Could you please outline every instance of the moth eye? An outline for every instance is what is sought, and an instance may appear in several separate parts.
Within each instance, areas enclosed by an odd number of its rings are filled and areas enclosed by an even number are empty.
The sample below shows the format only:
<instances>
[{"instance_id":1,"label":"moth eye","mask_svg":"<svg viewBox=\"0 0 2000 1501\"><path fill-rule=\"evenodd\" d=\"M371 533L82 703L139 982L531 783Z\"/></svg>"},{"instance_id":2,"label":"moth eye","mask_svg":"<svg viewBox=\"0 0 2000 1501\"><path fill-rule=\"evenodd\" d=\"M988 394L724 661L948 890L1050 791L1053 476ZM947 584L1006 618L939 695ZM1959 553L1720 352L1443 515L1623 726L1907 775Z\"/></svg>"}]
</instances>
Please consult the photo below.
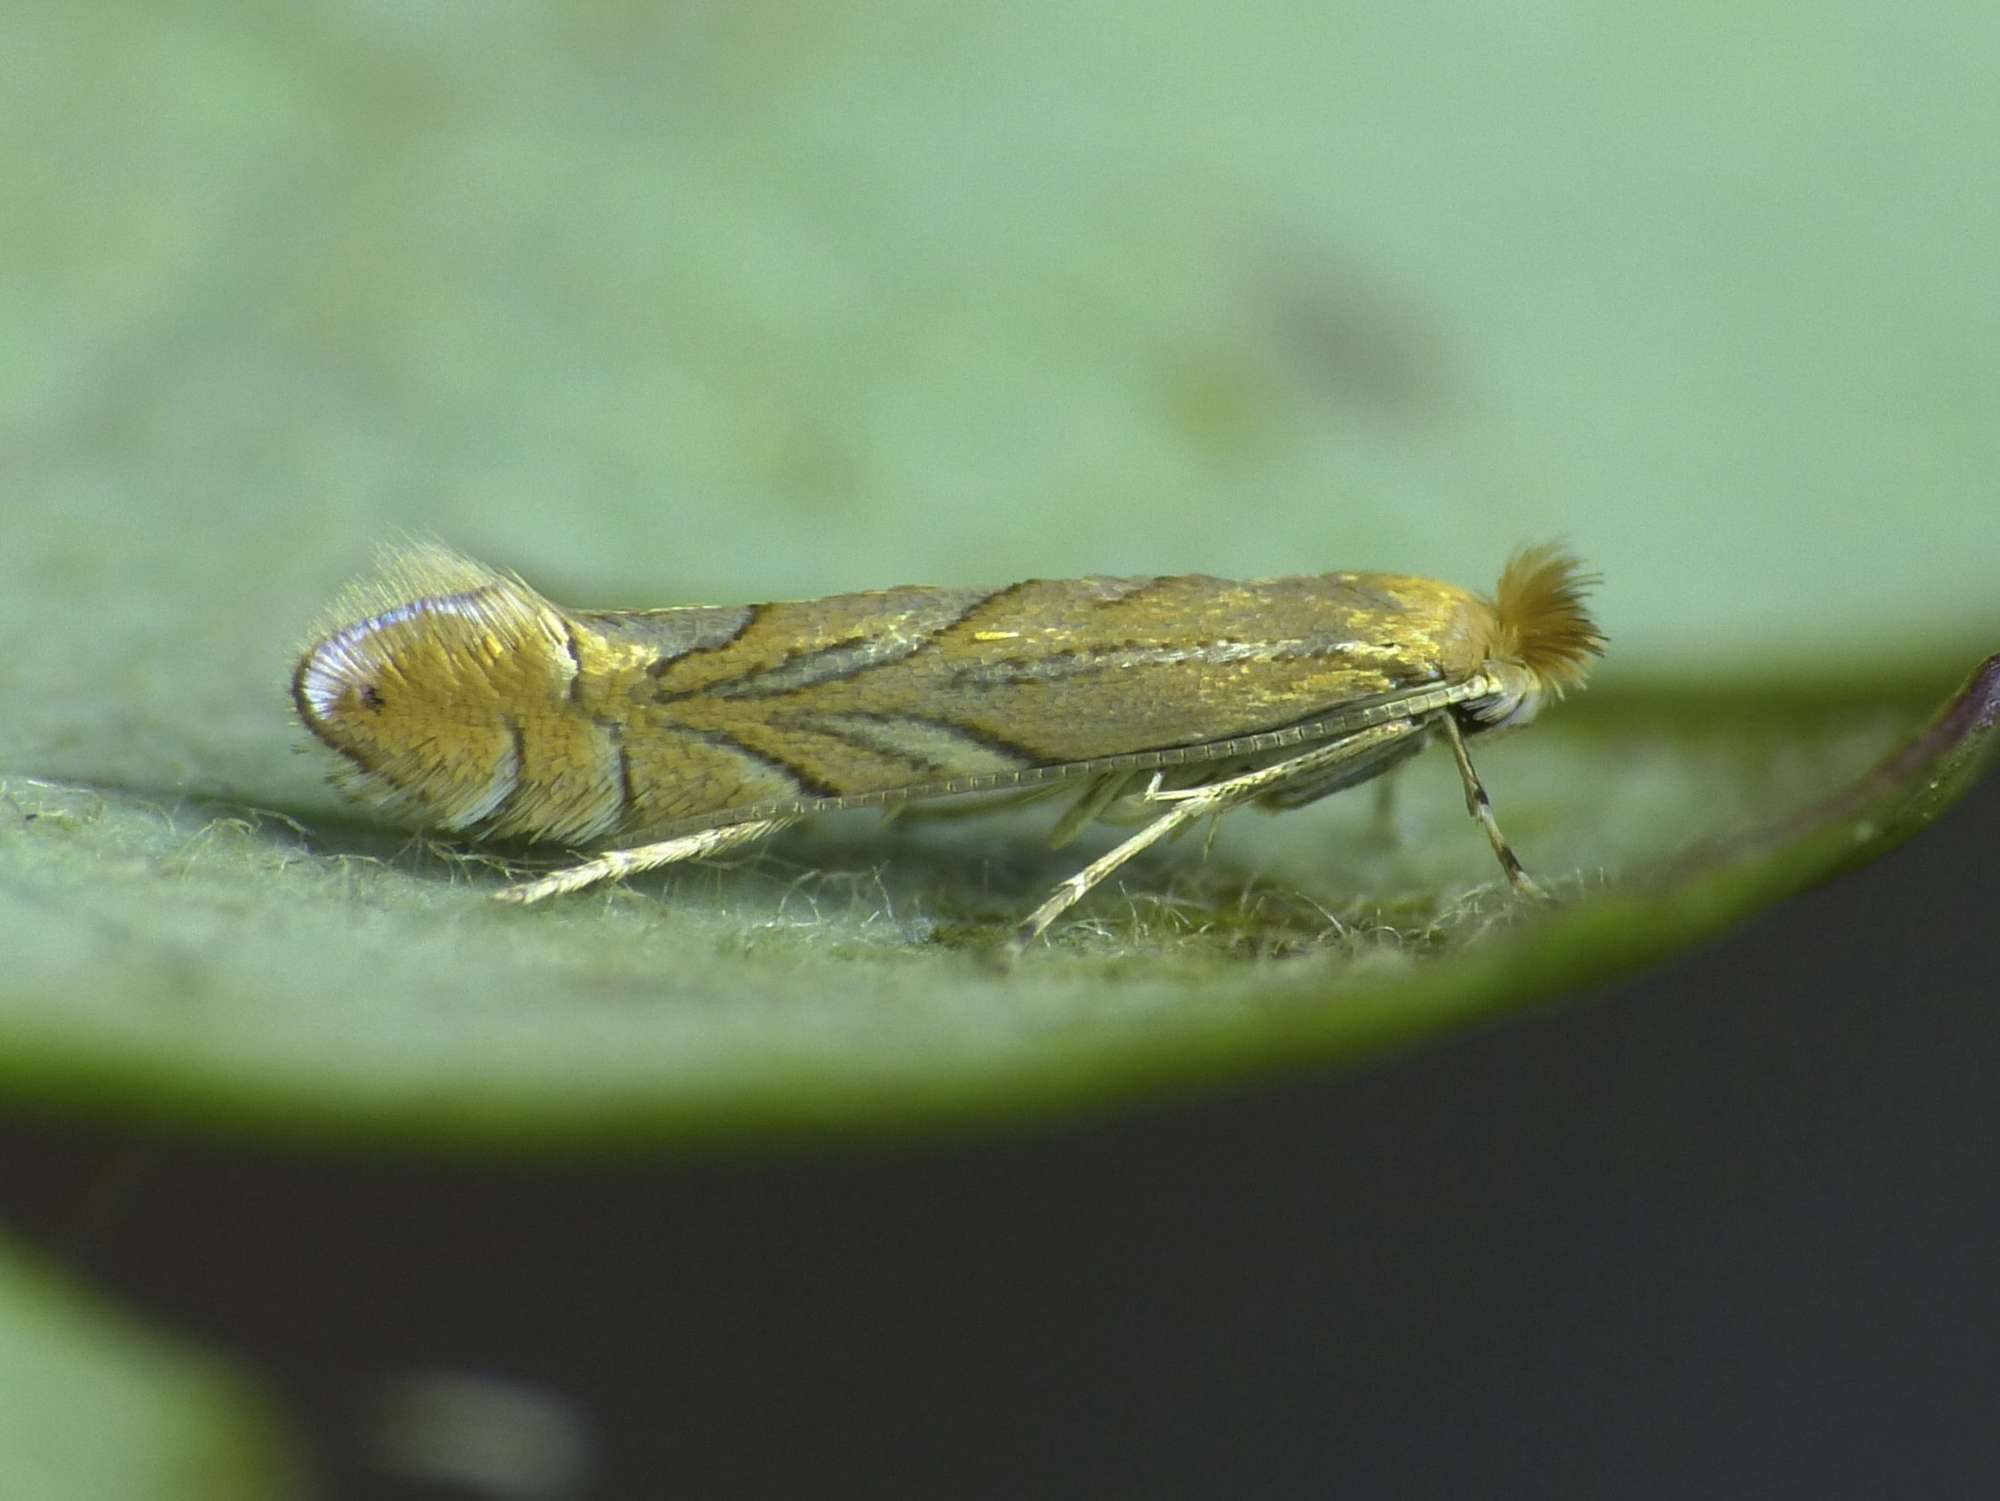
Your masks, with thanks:
<instances>
[{"instance_id":1,"label":"moth eye","mask_svg":"<svg viewBox=\"0 0 2000 1501\"><path fill-rule=\"evenodd\" d=\"M370 710L381 710L384 705L384 699L379 687L372 682L363 686L359 691L359 697L364 707Z\"/></svg>"}]
</instances>

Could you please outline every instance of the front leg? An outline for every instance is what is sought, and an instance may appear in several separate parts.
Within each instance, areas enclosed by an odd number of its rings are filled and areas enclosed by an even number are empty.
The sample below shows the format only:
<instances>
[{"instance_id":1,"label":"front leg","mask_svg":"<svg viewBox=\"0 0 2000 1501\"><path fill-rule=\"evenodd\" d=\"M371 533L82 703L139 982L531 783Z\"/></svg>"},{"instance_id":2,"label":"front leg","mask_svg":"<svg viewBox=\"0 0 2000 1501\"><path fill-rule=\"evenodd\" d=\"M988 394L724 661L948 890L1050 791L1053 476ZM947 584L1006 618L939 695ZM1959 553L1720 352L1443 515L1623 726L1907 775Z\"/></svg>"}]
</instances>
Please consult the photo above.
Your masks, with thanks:
<instances>
[{"instance_id":1,"label":"front leg","mask_svg":"<svg viewBox=\"0 0 2000 1501\"><path fill-rule=\"evenodd\" d=\"M722 826L643 846L606 852L589 860L532 881L507 886L495 895L497 900L524 905L581 889L602 880L624 878L671 863L708 856L769 835L797 822L804 815L790 815Z\"/></svg>"}]
</instances>

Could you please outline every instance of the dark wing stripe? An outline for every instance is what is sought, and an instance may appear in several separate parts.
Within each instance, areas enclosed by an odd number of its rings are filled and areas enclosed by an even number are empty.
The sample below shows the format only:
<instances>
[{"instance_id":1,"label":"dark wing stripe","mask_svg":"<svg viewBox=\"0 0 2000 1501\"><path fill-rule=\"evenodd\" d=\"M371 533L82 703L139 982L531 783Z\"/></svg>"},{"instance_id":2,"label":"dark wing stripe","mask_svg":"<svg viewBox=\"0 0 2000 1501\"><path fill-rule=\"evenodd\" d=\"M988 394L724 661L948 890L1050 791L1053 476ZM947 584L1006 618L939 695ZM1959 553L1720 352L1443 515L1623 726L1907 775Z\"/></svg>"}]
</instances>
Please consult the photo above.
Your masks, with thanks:
<instances>
[{"instance_id":1,"label":"dark wing stripe","mask_svg":"<svg viewBox=\"0 0 2000 1501\"><path fill-rule=\"evenodd\" d=\"M889 640L879 637L858 636L806 653L793 656L776 665L678 697L742 698L779 696L851 678L866 670L904 660L930 643L927 638Z\"/></svg>"},{"instance_id":2,"label":"dark wing stripe","mask_svg":"<svg viewBox=\"0 0 2000 1501\"><path fill-rule=\"evenodd\" d=\"M571 675L566 695L569 702L575 704L579 702L584 683L584 671L575 622L566 615L562 617L564 646L571 663Z\"/></svg>"},{"instance_id":3,"label":"dark wing stripe","mask_svg":"<svg viewBox=\"0 0 2000 1501\"><path fill-rule=\"evenodd\" d=\"M1130 645L1093 648L970 664L953 672L951 685L970 688L1059 680L1128 667L1194 665L1224 665L1237 662L1298 660L1325 657L1358 658L1371 665L1398 653L1397 648L1357 642L1303 639L1274 641L1228 641L1189 646Z\"/></svg>"},{"instance_id":4,"label":"dark wing stripe","mask_svg":"<svg viewBox=\"0 0 2000 1501\"><path fill-rule=\"evenodd\" d=\"M623 823L636 803L629 756L624 743L624 726L616 720L596 720L597 726L604 731L611 745L619 793L619 803L612 825Z\"/></svg>"},{"instance_id":5,"label":"dark wing stripe","mask_svg":"<svg viewBox=\"0 0 2000 1501\"><path fill-rule=\"evenodd\" d=\"M673 651L663 652L646 666L647 674L657 679L688 659L726 650L741 641L765 615L771 606L765 604L743 606L740 620L726 636ZM665 695L670 698L685 695Z\"/></svg>"},{"instance_id":6,"label":"dark wing stripe","mask_svg":"<svg viewBox=\"0 0 2000 1501\"><path fill-rule=\"evenodd\" d=\"M528 788L528 780L523 774L527 765L527 744L524 729L519 721L507 716L503 721L511 742L509 763L493 780L504 774L508 782L506 790L497 797L490 797L492 782L488 788L491 805L474 817L460 819L443 825L456 831L478 831L496 827L512 815L515 802Z\"/></svg>"},{"instance_id":7,"label":"dark wing stripe","mask_svg":"<svg viewBox=\"0 0 2000 1501\"><path fill-rule=\"evenodd\" d=\"M979 726L962 721L912 714L856 712L837 715L839 721L880 724L886 733L880 741L870 741L881 749L908 756L911 752L898 746L892 737L896 727L907 727L941 742L966 746L1007 764L1001 768L980 767L981 771L1031 768L1045 764L1045 759L1023 746ZM924 762L951 776L967 772L966 766L949 764L926 756ZM827 722L835 716L817 716L814 724Z\"/></svg>"},{"instance_id":8,"label":"dark wing stripe","mask_svg":"<svg viewBox=\"0 0 2000 1501\"><path fill-rule=\"evenodd\" d=\"M1105 609L1123 606L1141 598L1162 585L1181 582L1183 576L1166 575L1101 581L1105 584L1119 584L1127 587L1108 589L1090 602L1093 609Z\"/></svg>"},{"instance_id":9,"label":"dark wing stripe","mask_svg":"<svg viewBox=\"0 0 2000 1501\"><path fill-rule=\"evenodd\" d=\"M666 696L663 701L684 697L704 696L739 698L778 696L853 679L871 671L903 662L935 646L937 642L996 601L1025 587L1018 583L988 592L971 602L951 618L912 637L853 636L826 647L788 657L783 662L724 683L686 693Z\"/></svg>"},{"instance_id":10,"label":"dark wing stripe","mask_svg":"<svg viewBox=\"0 0 2000 1501\"><path fill-rule=\"evenodd\" d=\"M929 717L888 713L856 712L810 716L797 721L804 729L854 746L875 757L889 757L916 769L912 781L920 782L934 777L1000 773L1022 770L1040 764L1037 758L1021 748L954 722Z\"/></svg>"},{"instance_id":11,"label":"dark wing stripe","mask_svg":"<svg viewBox=\"0 0 2000 1501\"><path fill-rule=\"evenodd\" d=\"M800 723L799 728L810 735L852 747L875 760L894 760L912 767L911 781L921 781L927 773L939 771L950 772L952 768L925 755L914 753L906 746L900 746L887 738L871 736L857 725L848 725L831 716L818 716Z\"/></svg>"},{"instance_id":12,"label":"dark wing stripe","mask_svg":"<svg viewBox=\"0 0 2000 1501\"><path fill-rule=\"evenodd\" d=\"M802 799L838 798L842 793L840 789L807 772L778 754L761 750L724 731L676 729L675 733L733 754L780 775L793 785L793 796Z\"/></svg>"}]
</instances>

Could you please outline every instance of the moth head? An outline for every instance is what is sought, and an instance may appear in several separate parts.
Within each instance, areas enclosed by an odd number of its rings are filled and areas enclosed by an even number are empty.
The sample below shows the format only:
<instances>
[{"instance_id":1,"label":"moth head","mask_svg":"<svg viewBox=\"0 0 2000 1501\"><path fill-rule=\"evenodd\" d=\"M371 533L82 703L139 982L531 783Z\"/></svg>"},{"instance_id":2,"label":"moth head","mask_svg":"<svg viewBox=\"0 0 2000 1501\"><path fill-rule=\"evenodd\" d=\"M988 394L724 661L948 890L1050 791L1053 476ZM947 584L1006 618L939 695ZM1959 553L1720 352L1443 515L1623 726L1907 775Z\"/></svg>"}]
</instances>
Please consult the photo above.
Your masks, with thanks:
<instances>
[{"instance_id":1,"label":"moth head","mask_svg":"<svg viewBox=\"0 0 2000 1501\"><path fill-rule=\"evenodd\" d=\"M381 578L344 595L298 662L291 685L298 714L310 732L343 759L334 779L348 793L426 823L456 830L478 825L493 816L520 779L524 713L560 705L576 672L559 614L524 584L434 548L393 557Z\"/></svg>"},{"instance_id":2,"label":"moth head","mask_svg":"<svg viewBox=\"0 0 2000 1501\"><path fill-rule=\"evenodd\" d=\"M1480 601L1487 610L1484 672L1501 686L1498 693L1466 707L1472 728L1487 730L1530 723L1543 703L1583 684L1593 657L1601 655L1607 639L1588 613L1585 601L1599 576L1585 572L1578 558L1547 544L1518 551L1506 565L1494 597Z\"/></svg>"}]
</instances>

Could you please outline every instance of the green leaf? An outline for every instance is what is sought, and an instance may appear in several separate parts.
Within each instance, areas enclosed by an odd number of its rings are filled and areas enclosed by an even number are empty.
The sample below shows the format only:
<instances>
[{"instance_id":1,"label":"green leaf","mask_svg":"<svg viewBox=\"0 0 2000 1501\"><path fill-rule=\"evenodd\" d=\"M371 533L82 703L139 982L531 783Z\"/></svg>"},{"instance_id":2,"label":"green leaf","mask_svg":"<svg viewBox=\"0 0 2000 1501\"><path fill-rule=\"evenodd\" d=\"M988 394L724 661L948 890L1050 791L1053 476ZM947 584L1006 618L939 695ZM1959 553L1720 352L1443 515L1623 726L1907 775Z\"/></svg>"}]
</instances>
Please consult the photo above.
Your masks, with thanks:
<instances>
[{"instance_id":1,"label":"green leaf","mask_svg":"<svg viewBox=\"0 0 2000 1501\"><path fill-rule=\"evenodd\" d=\"M293 1495L295 1479L265 1405L215 1359L198 1356L111 1313L71 1286L67 1279L0 1241L0 1440L0 1494L44 1501L239 1501Z\"/></svg>"},{"instance_id":2,"label":"green leaf","mask_svg":"<svg viewBox=\"0 0 2000 1501\"><path fill-rule=\"evenodd\" d=\"M677 872L523 911L489 901L504 877L490 858L387 836L358 819L295 818L220 800L167 804L123 791L9 781L1 826L0 1082L11 1097L82 1115L181 1120L256 1132L534 1154L847 1131L913 1131L954 1120L1031 1117L1350 1059L1640 965L1897 842L1953 800L1993 755L1998 658L1925 729L1880 760L1910 716L1892 703L1627 693L1573 703L1483 753L1483 772L1515 841L1563 900L1551 911L1507 893L1464 809L1448 756L1422 757L1405 775L1398 838L1384 841L1364 793L1302 813L1229 818L1207 860L1194 838L1133 866L1122 889L1097 894L1009 975L993 974L980 952L1080 857L1039 847L1036 818L909 827L846 815L750 859Z\"/></svg>"},{"instance_id":3,"label":"green leaf","mask_svg":"<svg viewBox=\"0 0 2000 1501\"><path fill-rule=\"evenodd\" d=\"M1695 15L1651 4L1335 7L1295 0L1176 9L1140 34L1070 5L850 5L381 7L98 7L20 0L4 34L28 67L0 95L10 239L0 298L0 642L0 1092L51 1112L405 1146L548 1153L1045 1115L1347 1058L1643 962L1881 844L1960 786L1990 737L1969 724L1839 814L1825 802L1912 729L1939 664L1969 660L1995 636L1993 345L1965 269L2000 262L2000 195L1967 192L1998 129L1991 7L1958 0L1922 26L1860 1ZM1485 586L1512 546L1558 534L1599 569L1611 652L1592 691L1479 758L1505 827L1565 907L1526 913L1508 901L1437 757L1405 774L1396 844L1373 839L1366 792L1280 819L1232 818L1206 862L1191 839L1137 864L1003 981L973 951L1072 864L1039 848L1037 820L890 829L847 817L747 857L524 913L494 909L487 865L404 845L331 797L286 710L291 649L332 590L396 530L435 535L579 607L789 598L906 581L963 586L1086 572L1264 574L1389 567Z\"/></svg>"}]
</instances>

